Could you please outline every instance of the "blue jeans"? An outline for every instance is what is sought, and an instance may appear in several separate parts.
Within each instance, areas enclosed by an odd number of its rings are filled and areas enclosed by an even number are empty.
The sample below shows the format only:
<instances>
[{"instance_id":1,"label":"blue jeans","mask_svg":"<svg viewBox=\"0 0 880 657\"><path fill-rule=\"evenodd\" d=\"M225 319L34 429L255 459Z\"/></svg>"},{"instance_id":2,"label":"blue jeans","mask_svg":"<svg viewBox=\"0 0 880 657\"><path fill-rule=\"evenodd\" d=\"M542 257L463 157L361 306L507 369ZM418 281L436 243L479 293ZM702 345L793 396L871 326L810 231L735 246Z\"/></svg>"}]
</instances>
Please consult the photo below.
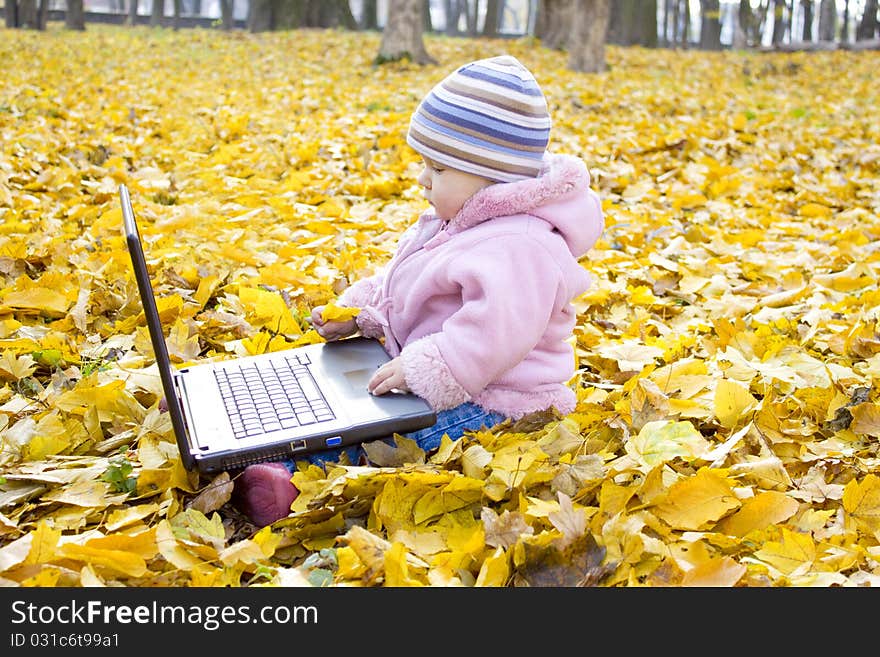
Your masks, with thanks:
<instances>
[{"instance_id":1,"label":"blue jeans","mask_svg":"<svg viewBox=\"0 0 880 657\"><path fill-rule=\"evenodd\" d=\"M460 438L466 431L492 427L506 419L504 415L487 411L469 401L456 407L438 412L436 423L429 427L402 435L417 442L419 447L427 452L437 449L440 445L442 436L446 433L452 441ZM326 462L337 462L343 453L347 453L350 463L357 464L366 453L360 445L355 445L344 448L325 450L304 457L303 459L321 467ZM293 460L282 461L291 472L295 472L296 466ZM393 446L393 437L384 440Z\"/></svg>"}]
</instances>

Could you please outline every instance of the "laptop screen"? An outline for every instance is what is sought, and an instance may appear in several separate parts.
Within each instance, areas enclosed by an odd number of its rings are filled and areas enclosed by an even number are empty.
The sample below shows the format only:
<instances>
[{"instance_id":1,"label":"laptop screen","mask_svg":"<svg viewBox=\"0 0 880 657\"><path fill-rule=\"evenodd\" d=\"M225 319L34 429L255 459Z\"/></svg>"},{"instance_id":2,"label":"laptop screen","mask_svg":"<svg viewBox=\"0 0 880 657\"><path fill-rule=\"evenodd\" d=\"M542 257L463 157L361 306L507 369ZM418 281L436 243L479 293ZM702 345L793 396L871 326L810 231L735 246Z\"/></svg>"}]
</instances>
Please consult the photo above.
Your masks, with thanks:
<instances>
[{"instance_id":1,"label":"laptop screen","mask_svg":"<svg viewBox=\"0 0 880 657\"><path fill-rule=\"evenodd\" d=\"M186 440L186 424L180 406L173 379L170 360L146 262L127 187L121 183L119 190L127 243L153 348L154 354L174 431L183 463L186 468L190 469L194 461L191 451L191 447Z\"/></svg>"}]
</instances>

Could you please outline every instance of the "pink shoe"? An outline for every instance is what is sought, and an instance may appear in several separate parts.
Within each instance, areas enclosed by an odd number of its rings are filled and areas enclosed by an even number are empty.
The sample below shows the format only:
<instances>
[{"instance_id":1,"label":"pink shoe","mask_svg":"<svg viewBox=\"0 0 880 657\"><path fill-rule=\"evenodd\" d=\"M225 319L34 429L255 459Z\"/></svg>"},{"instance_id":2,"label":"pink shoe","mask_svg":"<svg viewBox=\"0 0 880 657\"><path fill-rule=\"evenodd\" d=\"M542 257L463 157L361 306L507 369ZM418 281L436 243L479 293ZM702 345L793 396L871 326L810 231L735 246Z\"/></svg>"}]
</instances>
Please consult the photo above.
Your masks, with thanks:
<instances>
[{"instance_id":1,"label":"pink shoe","mask_svg":"<svg viewBox=\"0 0 880 657\"><path fill-rule=\"evenodd\" d=\"M237 479L235 487L243 511L256 526L266 526L290 514L290 506L299 494L298 490L291 482L291 474L282 463L270 462L247 466Z\"/></svg>"}]
</instances>

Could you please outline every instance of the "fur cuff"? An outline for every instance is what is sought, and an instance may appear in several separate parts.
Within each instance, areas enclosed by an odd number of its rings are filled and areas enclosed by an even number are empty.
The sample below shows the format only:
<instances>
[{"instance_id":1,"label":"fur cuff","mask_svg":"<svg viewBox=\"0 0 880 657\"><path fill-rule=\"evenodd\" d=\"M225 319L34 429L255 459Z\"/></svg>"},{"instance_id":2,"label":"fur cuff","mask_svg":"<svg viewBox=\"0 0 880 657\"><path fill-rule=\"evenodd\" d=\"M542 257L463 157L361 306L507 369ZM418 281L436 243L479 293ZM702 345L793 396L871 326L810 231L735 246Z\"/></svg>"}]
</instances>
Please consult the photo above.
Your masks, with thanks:
<instances>
[{"instance_id":1,"label":"fur cuff","mask_svg":"<svg viewBox=\"0 0 880 657\"><path fill-rule=\"evenodd\" d=\"M401 353L405 381L412 392L426 400L434 410L439 411L455 407L470 400L470 395L455 379L430 336L426 336L406 346Z\"/></svg>"},{"instance_id":2,"label":"fur cuff","mask_svg":"<svg viewBox=\"0 0 880 657\"><path fill-rule=\"evenodd\" d=\"M344 290L337 300L337 305L347 307L356 307L360 308L364 306L369 305L376 291L379 287L381 283L381 278L378 274L373 276L357 281Z\"/></svg>"},{"instance_id":3,"label":"fur cuff","mask_svg":"<svg viewBox=\"0 0 880 657\"><path fill-rule=\"evenodd\" d=\"M366 337L375 338L379 338L384 337L384 330L380 323L376 321L371 313L362 311L355 317L355 321L362 335Z\"/></svg>"}]
</instances>

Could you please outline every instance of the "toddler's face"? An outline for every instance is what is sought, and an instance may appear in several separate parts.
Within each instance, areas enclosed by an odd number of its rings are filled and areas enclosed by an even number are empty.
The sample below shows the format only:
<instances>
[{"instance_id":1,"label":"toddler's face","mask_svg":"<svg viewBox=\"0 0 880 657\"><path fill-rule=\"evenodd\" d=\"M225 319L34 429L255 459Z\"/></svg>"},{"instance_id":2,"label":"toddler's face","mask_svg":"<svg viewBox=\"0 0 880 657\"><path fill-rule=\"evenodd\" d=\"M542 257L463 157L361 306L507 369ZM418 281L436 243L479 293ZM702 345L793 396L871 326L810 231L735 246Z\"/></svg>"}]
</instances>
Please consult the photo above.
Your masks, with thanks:
<instances>
[{"instance_id":1,"label":"toddler's face","mask_svg":"<svg viewBox=\"0 0 880 657\"><path fill-rule=\"evenodd\" d=\"M424 168L417 180L424 189L424 196L434 208L436 215L443 220L450 220L456 215L467 200L475 193L481 189L494 183L491 180L455 169L446 167L423 156Z\"/></svg>"}]
</instances>

